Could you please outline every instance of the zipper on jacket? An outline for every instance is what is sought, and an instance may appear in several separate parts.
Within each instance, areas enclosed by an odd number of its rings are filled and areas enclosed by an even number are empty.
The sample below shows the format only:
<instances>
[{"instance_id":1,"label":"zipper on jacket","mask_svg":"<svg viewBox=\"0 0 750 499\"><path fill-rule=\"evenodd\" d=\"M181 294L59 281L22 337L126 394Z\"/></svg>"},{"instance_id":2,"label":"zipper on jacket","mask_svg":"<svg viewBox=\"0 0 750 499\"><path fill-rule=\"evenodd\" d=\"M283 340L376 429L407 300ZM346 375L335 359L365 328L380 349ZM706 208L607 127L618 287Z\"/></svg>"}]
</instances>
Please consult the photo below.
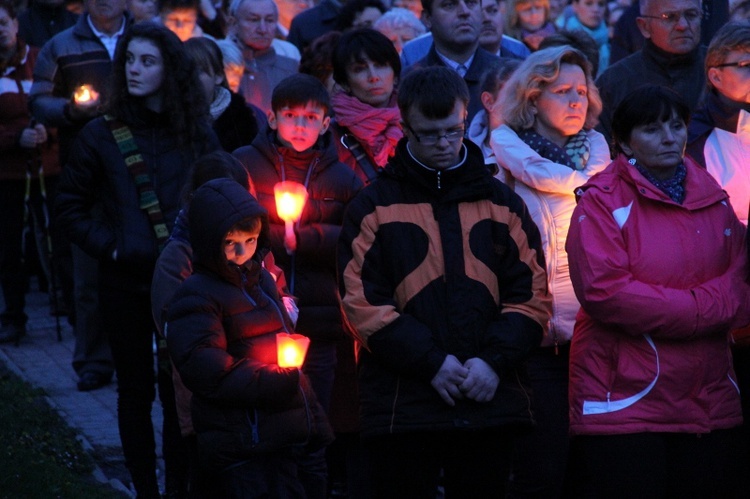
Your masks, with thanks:
<instances>
[{"instance_id":1,"label":"zipper on jacket","mask_svg":"<svg viewBox=\"0 0 750 499\"><path fill-rule=\"evenodd\" d=\"M254 420L251 420L248 413L246 413L246 416L250 425L251 431L251 439L253 447L260 442L258 426L258 418L257 409L253 409Z\"/></svg>"},{"instance_id":2,"label":"zipper on jacket","mask_svg":"<svg viewBox=\"0 0 750 499\"><path fill-rule=\"evenodd\" d=\"M246 289L247 282L247 278L245 274L242 270L243 269L239 269L241 281L242 286L241 287L242 291L245 296L250 302L254 307L257 307L257 303L249 294Z\"/></svg>"}]
</instances>

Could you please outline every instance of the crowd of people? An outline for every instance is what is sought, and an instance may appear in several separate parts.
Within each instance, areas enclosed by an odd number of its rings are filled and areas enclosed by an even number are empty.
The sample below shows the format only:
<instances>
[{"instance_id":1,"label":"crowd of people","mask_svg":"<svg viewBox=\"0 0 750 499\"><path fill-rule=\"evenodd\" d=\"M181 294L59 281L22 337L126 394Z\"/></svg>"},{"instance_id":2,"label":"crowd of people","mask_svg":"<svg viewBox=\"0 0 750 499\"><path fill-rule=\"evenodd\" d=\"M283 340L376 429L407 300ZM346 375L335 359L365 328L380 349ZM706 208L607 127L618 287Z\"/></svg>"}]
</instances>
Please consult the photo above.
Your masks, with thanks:
<instances>
[{"instance_id":1,"label":"crowd of people","mask_svg":"<svg viewBox=\"0 0 750 499\"><path fill-rule=\"evenodd\" d=\"M586 498L747 497L750 455L750 329L750 276L747 228L750 206L750 25L747 2L718 0L230 0L0 0L0 281L4 305L0 341L24 348L25 296L32 275L50 295L50 314L66 317L74 331L77 390L90 392L116 380L118 428L133 491L140 498ZM164 413L162 441L156 442L151 412L157 393ZM281 343L302 338L302 359L290 360ZM157 476L158 444L164 458L164 479Z\"/></svg>"}]
</instances>

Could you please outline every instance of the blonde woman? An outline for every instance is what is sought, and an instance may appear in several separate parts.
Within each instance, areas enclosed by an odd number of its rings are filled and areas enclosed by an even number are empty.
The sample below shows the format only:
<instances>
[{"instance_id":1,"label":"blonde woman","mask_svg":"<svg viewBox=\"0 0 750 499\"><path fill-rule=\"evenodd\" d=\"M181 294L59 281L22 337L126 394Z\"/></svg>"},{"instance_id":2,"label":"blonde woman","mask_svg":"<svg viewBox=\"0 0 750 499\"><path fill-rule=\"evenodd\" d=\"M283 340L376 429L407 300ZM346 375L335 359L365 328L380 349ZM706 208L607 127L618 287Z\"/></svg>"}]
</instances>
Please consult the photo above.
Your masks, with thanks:
<instances>
[{"instance_id":1,"label":"blonde woman","mask_svg":"<svg viewBox=\"0 0 750 499\"><path fill-rule=\"evenodd\" d=\"M540 50L530 55L513 74L503 88L495 108L503 124L491 133L491 142L498 164L513 181L514 189L525 201L541 233L553 306L549 334L529 360L529 371L532 383L537 431L519 440L518 455L510 490L525 494L532 491L551 497L559 495L564 481L568 450L568 406L567 401L569 345L579 307L570 280L565 244L571 215L576 204L574 190L608 165L610 159L608 145L600 133L593 130L602 107L598 92L593 82L590 61L580 52L568 45Z\"/></svg>"}]
</instances>

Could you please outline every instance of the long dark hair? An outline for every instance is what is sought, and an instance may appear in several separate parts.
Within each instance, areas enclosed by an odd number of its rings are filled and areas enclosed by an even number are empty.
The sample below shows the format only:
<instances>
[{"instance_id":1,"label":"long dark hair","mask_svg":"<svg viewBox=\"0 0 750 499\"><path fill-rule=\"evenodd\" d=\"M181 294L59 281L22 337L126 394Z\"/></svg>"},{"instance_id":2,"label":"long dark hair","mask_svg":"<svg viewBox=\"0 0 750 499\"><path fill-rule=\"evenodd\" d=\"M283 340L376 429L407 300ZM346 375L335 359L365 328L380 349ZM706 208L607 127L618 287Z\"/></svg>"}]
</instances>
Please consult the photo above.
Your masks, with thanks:
<instances>
[{"instance_id":1,"label":"long dark hair","mask_svg":"<svg viewBox=\"0 0 750 499\"><path fill-rule=\"evenodd\" d=\"M119 43L115 54L113 66L112 93L106 111L116 118L127 122L128 108L133 104L133 98L128 92L125 72L126 52L131 41L137 38L151 41L160 51L164 66L163 92L164 96L164 106L162 112L168 122L168 128L175 137L181 149L193 149L205 140L206 127L201 125L207 122L208 106L200 86L196 66L184 49L182 43L177 36L164 26L151 22L136 23L128 28Z\"/></svg>"}]
</instances>

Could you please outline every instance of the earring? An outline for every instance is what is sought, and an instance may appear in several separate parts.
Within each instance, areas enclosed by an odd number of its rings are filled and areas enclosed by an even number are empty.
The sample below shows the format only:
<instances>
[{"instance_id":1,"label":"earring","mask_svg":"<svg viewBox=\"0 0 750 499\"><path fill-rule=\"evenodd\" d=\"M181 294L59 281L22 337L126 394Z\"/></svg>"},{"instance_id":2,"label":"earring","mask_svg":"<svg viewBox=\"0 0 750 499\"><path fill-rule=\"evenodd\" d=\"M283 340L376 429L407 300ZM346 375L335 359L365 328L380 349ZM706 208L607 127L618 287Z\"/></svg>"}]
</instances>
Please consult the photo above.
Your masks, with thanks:
<instances>
[{"instance_id":1,"label":"earring","mask_svg":"<svg viewBox=\"0 0 750 499\"><path fill-rule=\"evenodd\" d=\"M629 164L633 166L637 165L636 164L636 159L634 158L630 158L628 161Z\"/></svg>"}]
</instances>

